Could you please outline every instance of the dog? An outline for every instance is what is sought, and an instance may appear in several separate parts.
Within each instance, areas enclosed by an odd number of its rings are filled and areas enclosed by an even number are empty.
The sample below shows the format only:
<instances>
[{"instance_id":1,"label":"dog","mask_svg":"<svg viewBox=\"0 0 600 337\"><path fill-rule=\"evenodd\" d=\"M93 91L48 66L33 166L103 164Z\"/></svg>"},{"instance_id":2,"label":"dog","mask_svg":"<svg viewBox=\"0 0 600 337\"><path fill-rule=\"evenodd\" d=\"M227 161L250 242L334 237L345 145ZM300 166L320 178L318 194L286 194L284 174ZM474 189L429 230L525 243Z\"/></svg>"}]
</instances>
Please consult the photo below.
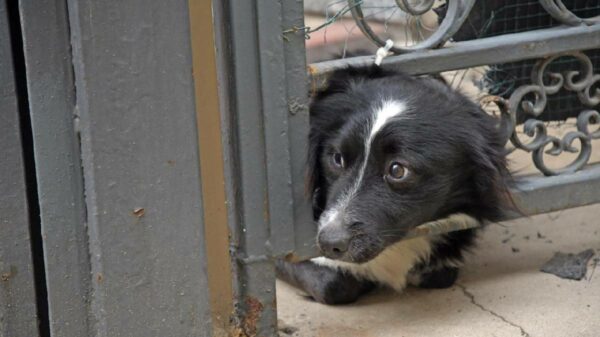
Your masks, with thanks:
<instances>
[{"instance_id":1,"label":"dog","mask_svg":"<svg viewBox=\"0 0 600 337\"><path fill-rule=\"evenodd\" d=\"M513 204L509 192L511 177L506 163L505 137L495 118L487 114L476 104L434 77L415 77L373 66L365 69L351 68L334 71L324 89L314 95L310 107L307 188L313 202L314 219L318 225L317 245L323 256L297 263L278 261L275 267L279 278L306 291L315 301L328 304L351 303L376 286L383 285L400 291L410 284L426 288L449 288L455 281L465 252L474 246L477 230L472 229L431 236L403 239L407 232L419 225L431 222L459 222L469 225L479 225L500 219Z\"/></svg>"}]
</instances>

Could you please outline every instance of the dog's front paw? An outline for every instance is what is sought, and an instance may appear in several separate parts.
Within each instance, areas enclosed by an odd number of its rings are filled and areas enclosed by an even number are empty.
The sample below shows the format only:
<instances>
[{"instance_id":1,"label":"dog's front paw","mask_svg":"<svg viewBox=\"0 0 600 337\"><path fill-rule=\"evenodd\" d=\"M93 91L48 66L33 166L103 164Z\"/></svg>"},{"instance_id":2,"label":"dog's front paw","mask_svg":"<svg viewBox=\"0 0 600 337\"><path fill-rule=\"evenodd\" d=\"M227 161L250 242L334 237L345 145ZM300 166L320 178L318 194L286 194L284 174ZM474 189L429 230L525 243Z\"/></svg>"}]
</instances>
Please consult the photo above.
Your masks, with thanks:
<instances>
[{"instance_id":1,"label":"dog's front paw","mask_svg":"<svg viewBox=\"0 0 600 337\"><path fill-rule=\"evenodd\" d=\"M347 304L355 302L360 296L362 294L372 289L374 285L367 281L362 281L342 272L340 272L332 279L319 281L310 292L311 296L318 302L331 305Z\"/></svg>"},{"instance_id":2,"label":"dog's front paw","mask_svg":"<svg viewBox=\"0 0 600 337\"><path fill-rule=\"evenodd\" d=\"M303 290L312 298L316 301L321 303L333 305L340 304L346 304L354 302L364 293L374 288L375 285L370 281L360 280L348 273L340 270L325 266L318 265L310 261L295 263L279 260L276 265L277 274L279 278Z\"/></svg>"},{"instance_id":3,"label":"dog's front paw","mask_svg":"<svg viewBox=\"0 0 600 337\"><path fill-rule=\"evenodd\" d=\"M455 267L443 267L432 271L428 271L421 274L420 279L420 283L417 285L422 288L431 289L438 288L438 289L451 287L455 282L458 276L459 269Z\"/></svg>"}]
</instances>

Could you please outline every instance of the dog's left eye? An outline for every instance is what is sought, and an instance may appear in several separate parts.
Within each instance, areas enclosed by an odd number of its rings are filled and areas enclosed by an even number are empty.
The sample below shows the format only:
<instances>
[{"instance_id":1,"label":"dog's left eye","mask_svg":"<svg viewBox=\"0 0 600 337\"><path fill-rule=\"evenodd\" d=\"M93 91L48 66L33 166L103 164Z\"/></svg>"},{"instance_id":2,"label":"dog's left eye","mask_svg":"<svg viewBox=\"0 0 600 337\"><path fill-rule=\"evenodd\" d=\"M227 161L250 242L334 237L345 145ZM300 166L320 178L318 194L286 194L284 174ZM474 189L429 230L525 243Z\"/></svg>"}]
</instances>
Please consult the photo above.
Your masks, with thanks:
<instances>
[{"instance_id":1,"label":"dog's left eye","mask_svg":"<svg viewBox=\"0 0 600 337\"><path fill-rule=\"evenodd\" d=\"M408 170L401 164L397 162L392 162L389 166L388 171L386 175L386 180L390 181L391 182L397 182L402 180L407 176L408 172Z\"/></svg>"},{"instance_id":2,"label":"dog's left eye","mask_svg":"<svg viewBox=\"0 0 600 337\"><path fill-rule=\"evenodd\" d=\"M345 162L344 158L342 154L338 152L334 153L333 153L331 158L334 166L340 169L343 169L345 166Z\"/></svg>"}]
</instances>

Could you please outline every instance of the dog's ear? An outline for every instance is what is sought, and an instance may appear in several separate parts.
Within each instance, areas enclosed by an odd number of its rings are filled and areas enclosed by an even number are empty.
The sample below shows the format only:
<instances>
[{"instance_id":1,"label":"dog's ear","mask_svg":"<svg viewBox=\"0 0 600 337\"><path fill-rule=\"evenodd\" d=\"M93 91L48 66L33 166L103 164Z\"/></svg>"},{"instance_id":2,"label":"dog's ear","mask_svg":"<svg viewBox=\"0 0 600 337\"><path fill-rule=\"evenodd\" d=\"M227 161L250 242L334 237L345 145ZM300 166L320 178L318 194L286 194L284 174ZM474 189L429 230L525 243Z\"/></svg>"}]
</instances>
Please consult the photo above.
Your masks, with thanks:
<instances>
[{"instance_id":1,"label":"dog's ear","mask_svg":"<svg viewBox=\"0 0 600 337\"><path fill-rule=\"evenodd\" d=\"M492 126L487 120L480 130L482 130L481 137L476 137L472 141L474 152L472 155L473 169L473 182L477 200L481 203L477 206L480 217L493 221L499 220L509 211L518 211L510 192L510 188L513 183L512 177L507 166L506 153L504 146L504 139L499 131ZM486 115L482 120L493 118ZM482 110L480 114L486 114Z\"/></svg>"},{"instance_id":2,"label":"dog's ear","mask_svg":"<svg viewBox=\"0 0 600 337\"><path fill-rule=\"evenodd\" d=\"M363 68L357 68L349 66L345 68L336 70L328 76L326 85L320 90L315 93L315 98L316 100L324 98L332 94L345 92L349 86L351 82L358 82L362 80L380 78L396 74L396 72L381 69L380 67L374 66Z\"/></svg>"},{"instance_id":3,"label":"dog's ear","mask_svg":"<svg viewBox=\"0 0 600 337\"><path fill-rule=\"evenodd\" d=\"M313 216L316 221L319 218L325 206L326 200L326 183L320 161L323 149L324 136L321 131L315 128L311 128L309 136L306 176L306 194L311 199L313 211Z\"/></svg>"},{"instance_id":4,"label":"dog's ear","mask_svg":"<svg viewBox=\"0 0 600 337\"><path fill-rule=\"evenodd\" d=\"M422 75L418 77L419 79L427 81L436 81L448 87L449 88L451 88L451 86L449 82L439 73L431 73L433 74Z\"/></svg>"}]
</instances>

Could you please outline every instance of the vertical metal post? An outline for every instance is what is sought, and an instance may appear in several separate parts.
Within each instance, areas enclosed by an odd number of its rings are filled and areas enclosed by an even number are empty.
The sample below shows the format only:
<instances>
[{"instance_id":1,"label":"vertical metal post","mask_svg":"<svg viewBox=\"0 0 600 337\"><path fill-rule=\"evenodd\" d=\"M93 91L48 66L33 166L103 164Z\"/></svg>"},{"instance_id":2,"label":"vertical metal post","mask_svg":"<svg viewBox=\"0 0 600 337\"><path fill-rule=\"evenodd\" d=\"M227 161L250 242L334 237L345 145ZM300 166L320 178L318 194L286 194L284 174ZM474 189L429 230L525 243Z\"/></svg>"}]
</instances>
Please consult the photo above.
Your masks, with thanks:
<instances>
[{"instance_id":1,"label":"vertical metal post","mask_svg":"<svg viewBox=\"0 0 600 337\"><path fill-rule=\"evenodd\" d=\"M90 269L82 174L78 136L75 126L79 118L75 109L75 89L73 81L73 66L71 57L69 27L66 2L57 0L41 0L36 2L19 1L23 40L29 108L33 133L42 236L44 240L44 253L46 281L48 292L48 311L51 336L86 336L91 330L88 314L88 302L90 298Z\"/></svg>"},{"instance_id":2,"label":"vertical metal post","mask_svg":"<svg viewBox=\"0 0 600 337\"><path fill-rule=\"evenodd\" d=\"M31 250L27 190L19 118L19 112L9 30L6 2L2 1L0 5L0 79L0 148L0 332L0 336L23 337L39 337L35 289Z\"/></svg>"},{"instance_id":3,"label":"vertical metal post","mask_svg":"<svg viewBox=\"0 0 600 337\"><path fill-rule=\"evenodd\" d=\"M230 124L225 126L231 139L231 158L229 162L231 170L228 181L232 185L229 192L234 202L230 206L233 233L236 246L234 252L236 266L237 284L235 285L238 322L244 333L250 336L275 336L276 328L275 281L274 269L271 260L273 252L270 237L270 199L275 197L269 187L267 179L267 161L265 133L263 86L261 79L261 60L259 43L257 1L232 1L223 4L228 6L227 16L220 19L230 23L228 41L231 46L230 54L223 57L229 61L228 68L231 80L227 93L230 103L227 120ZM265 49L265 53L273 53L273 64L280 75L284 70L280 54L275 50ZM289 183L285 183L281 186L283 195L282 201L290 200L288 190ZM276 81L273 91L282 90L282 82ZM276 101L269 104L283 104L281 95ZM270 3L270 6L280 7L280 3ZM285 161L279 165L289 165ZM283 211L287 212L288 208L284 207Z\"/></svg>"},{"instance_id":4,"label":"vertical metal post","mask_svg":"<svg viewBox=\"0 0 600 337\"><path fill-rule=\"evenodd\" d=\"M220 61L219 71L223 80L221 93L222 121L226 186L229 214L228 220L232 236L235 282L234 287L238 324L248 336L273 336L277 335L276 324L275 281L273 258L298 250L310 250L313 230L309 204L303 192L304 152L308 128L306 71L302 35L283 37L283 30L292 25L303 26L302 2L233 1L215 2L215 22L217 26L217 54Z\"/></svg>"},{"instance_id":5,"label":"vertical metal post","mask_svg":"<svg viewBox=\"0 0 600 337\"><path fill-rule=\"evenodd\" d=\"M301 33L285 34L284 40L286 98L288 117L288 128L291 162L291 171L294 206L293 236L294 240L294 254L301 256L314 256L316 248L315 244L316 226L313 222L311 205L306 192L304 179L306 174L307 141L309 129L309 90L307 74L305 43L305 36ZM294 27L304 27L304 12L303 1L282 1L282 30L285 31Z\"/></svg>"},{"instance_id":6,"label":"vertical metal post","mask_svg":"<svg viewBox=\"0 0 600 337\"><path fill-rule=\"evenodd\" d=\"M192 70L188 1L130 0L114 2L81 1L69 0L68 5L80 137L91 275L90 317L93 336L211 336L202 201Z\"/></svg>"}]
</instances>

